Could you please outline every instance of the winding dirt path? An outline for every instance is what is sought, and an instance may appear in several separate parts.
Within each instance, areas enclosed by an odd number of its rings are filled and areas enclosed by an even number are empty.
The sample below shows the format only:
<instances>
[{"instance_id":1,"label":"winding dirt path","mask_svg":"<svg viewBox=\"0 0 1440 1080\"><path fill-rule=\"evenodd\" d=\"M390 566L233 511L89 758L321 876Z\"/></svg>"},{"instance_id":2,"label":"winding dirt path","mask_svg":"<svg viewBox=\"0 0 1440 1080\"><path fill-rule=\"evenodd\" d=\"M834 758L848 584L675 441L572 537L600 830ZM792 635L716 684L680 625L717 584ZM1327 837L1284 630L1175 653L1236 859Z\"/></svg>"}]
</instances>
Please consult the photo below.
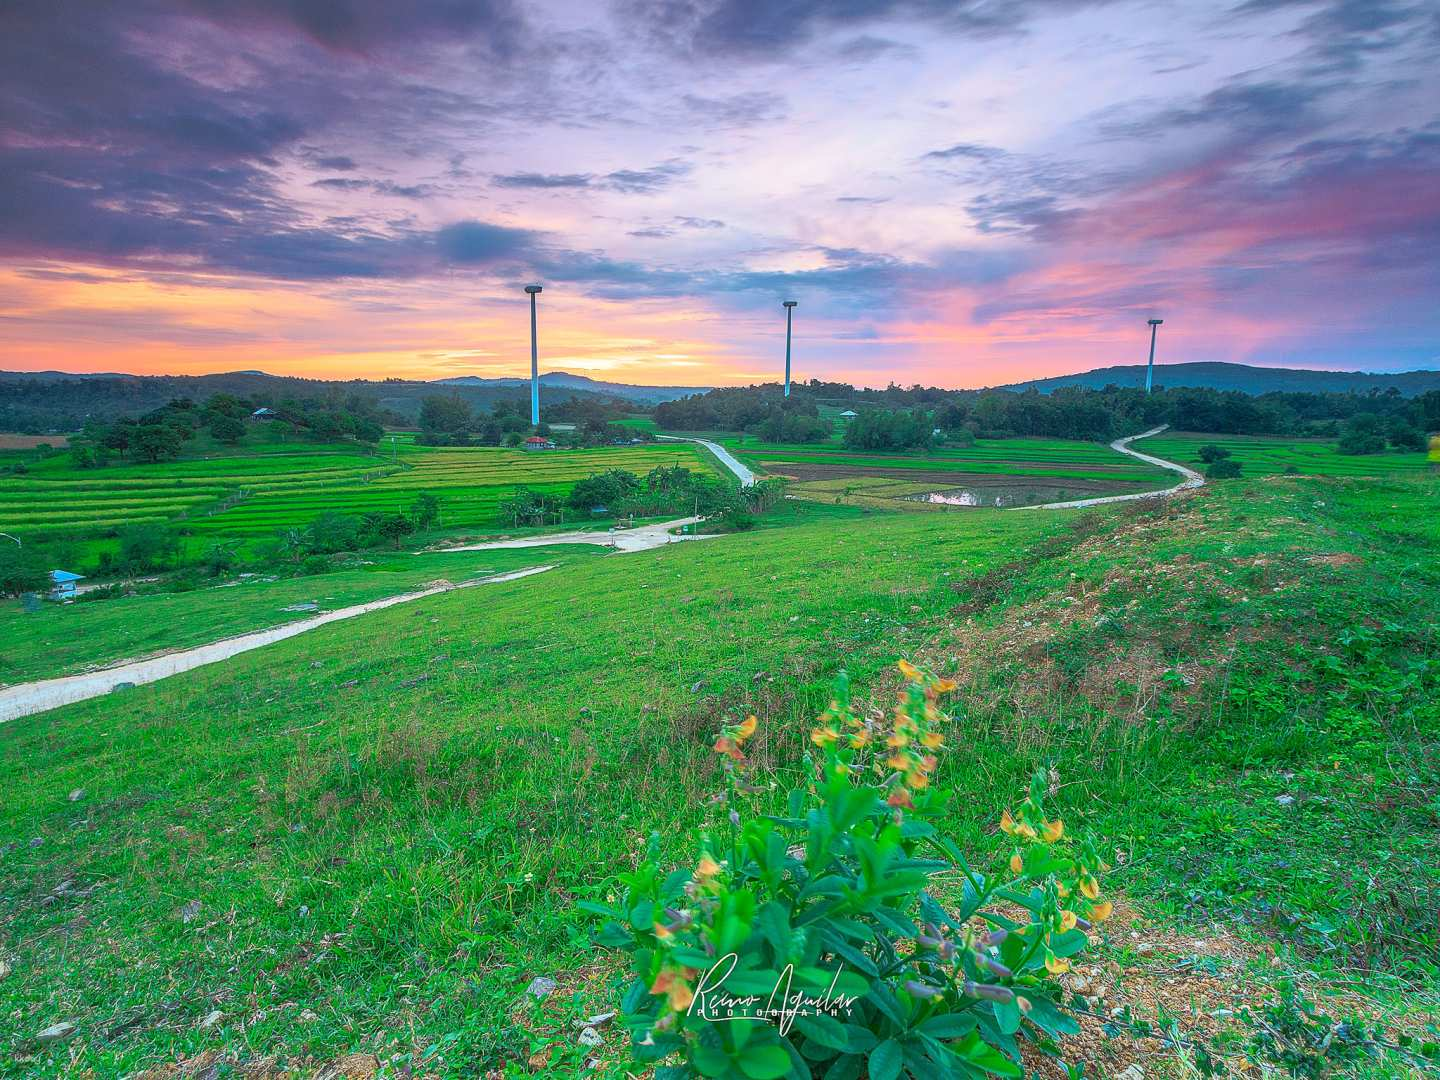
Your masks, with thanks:
<instances>
[{"instance_id":1,"label":"winding dirt path","mask_svg":"<svg viewBox=\"0 0 1440 1080\"><path fill-rule=\"evenodd\" d=\"M1178 473L1183 477L1182 482L1169 488L1114 496L1109 496L1009 508L1013 510L1043 510L1083 508L1107 504L1166 497L1182 491L1202 487L1207 482L1200 473L1185 466L1131 449L1130 444L1137 440L1150 437L1167 430L1170 425L1163 425L1132 436L1114 440L1109 446L1118 452L1156 466Z\"/></svg>"},{"instance_id":2,"label":"winding dirt path","mask_svg":"<svg viewBox=\"0 0 1440 1080\"><path fill-rule=\"evenodd\" d=\"M754 473L735 458L727 449L712 441L700 438L663 435L658 435L657 439L672 441L688 441L705 447L738 479L741 487L751 486L757 481Z\"/></svg>"},{"instance_id":3,"label":"winding dirt path","mask_svg":"<svg viewBox=\"0 0 1440 1080\"><path fill-rule=\"evenodd\" d=\"M90 672L20 684L0 689L0 723L109 693L122 684L138 685L153 682L194 668L222 661L234 656L315 629L323 625L454 590L521 579L552 570L554 565L544 565L454 584L447 582L419 590L330 611L316 616L190 648L162 654Z\"/></svg>"},{"instance_id":4,"label":"winding dirt path","mask_svg":"<svg viewBox=\"0 0 1440 1080\"><path fill-rule=\"evenodd\" d=\"M617 529L600 532L595 530L536 535L517 539L497 541L440 549L444 551L474 551L536 547L546 547L558 544L587 544L608 547L621 552L633 552L646 550L675 542L706 539L718 534L692 534L672 535L670 530L699 522L703 518L691 516L627 529Z\"/></svg>"}]
</instances>

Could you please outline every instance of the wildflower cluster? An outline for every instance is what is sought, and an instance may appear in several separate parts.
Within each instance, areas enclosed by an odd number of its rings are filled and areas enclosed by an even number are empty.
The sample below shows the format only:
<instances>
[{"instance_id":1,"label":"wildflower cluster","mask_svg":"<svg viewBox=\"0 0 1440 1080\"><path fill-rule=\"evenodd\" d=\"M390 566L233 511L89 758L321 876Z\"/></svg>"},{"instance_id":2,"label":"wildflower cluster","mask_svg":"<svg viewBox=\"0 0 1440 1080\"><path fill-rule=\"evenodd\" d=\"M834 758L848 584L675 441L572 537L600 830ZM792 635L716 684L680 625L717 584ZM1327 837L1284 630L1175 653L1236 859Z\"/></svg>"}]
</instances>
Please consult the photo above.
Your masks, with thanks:
<instances>
[{"instance_id":1,"label":"wildflower cluster","mask_svg":"<svg viewBox=\"0 0 1440 1080\"><path fill-rule=\"evenodd\" d=\"M1037 776L1024 803L1001 818L1001 828L1017 842L1009 879L992 879L974 870L935 824L949 800L936 774L948 722L939 700L953 684L903 663L906 685L890 714L864 719L853 710L844 678L811 732L810 782L790 792L785 813L758 815L736 794L764 792L738 776L752 768L744 749L759 727L754 717L726 726L713 743L730 777L728 829L700 835L694 868L664 871L657 836L633 873L619 875L624 895L612 904L584 904L609 919L596 941L628 952L635 976L621 1005L635 1057L661 1080L695 1076L760 1079L869 1076L873 1080L986 1073L1018 1077L1022 1038L1053 1055L1059 1037L1079 1028L1062 1007L1057 976L1088 943L1086 933L1111 910L1098 900L1099 859L1088 845L1067 843L1063 823L1044 813L1044 774Z\"/></svg>"}]
</instances>

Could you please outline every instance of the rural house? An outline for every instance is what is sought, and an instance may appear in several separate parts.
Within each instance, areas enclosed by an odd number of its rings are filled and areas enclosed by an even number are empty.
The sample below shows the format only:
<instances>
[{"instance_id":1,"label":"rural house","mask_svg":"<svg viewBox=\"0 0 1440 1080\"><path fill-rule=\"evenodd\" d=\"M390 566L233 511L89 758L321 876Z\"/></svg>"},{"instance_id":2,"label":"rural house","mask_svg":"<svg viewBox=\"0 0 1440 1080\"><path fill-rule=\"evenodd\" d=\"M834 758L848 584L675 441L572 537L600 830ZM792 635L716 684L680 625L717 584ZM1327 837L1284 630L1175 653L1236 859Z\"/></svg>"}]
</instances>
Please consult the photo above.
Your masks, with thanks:
<instances>
[{"instance_id":1,"label":"rural house","mask_svg":"<svg viewBox=\"0 0 1440 1080\"><path fill-rule=\"evenodd\" d=\"M555 448L555 443L549 439L539 436L531 436L526 439L523 445L525 450L532 451L550 450Z\"/></svg>"},{"instance_id":2,"label":"rural house","mask_svg":"<svg viewBox=\"0 0 1440 1080\"><path fill-rule=\"evenodd\" d=\"M51 570L50 575L52 586L49 594L49 599L62 602L67 602L76 598L76 581L83 580L83 576L62 570Z\"/></svg>"}]
</instances>

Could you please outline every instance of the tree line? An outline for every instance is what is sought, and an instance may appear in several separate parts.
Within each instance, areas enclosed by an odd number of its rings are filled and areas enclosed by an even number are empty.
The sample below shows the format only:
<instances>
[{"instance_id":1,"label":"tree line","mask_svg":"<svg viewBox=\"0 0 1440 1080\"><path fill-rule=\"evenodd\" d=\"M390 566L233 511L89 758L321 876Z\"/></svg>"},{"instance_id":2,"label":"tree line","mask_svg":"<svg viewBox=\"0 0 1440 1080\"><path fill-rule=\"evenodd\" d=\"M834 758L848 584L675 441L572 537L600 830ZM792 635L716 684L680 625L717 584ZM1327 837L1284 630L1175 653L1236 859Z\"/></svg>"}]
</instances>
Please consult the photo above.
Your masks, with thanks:
<instances>
[{"instance_id":1,"label":"tree line","mask_svg":"<svg viewBox=\"0 0 1440 1080\"><path fill-rule=\"evenodd\" d=\"M846 427L845 444L860 449L924 448L938 439L954 444L977 438L1042 437L1105 441L1167 423L1173 429L1222 433L1337 438L1346 452L1365 453L1387 448L1424 449L1426 432L1440 429L1440 390L1407 399L1395 390L1371 393L1276 392L1258 395L1204 388L1159 389L1148 395L1142 389L1063 387L1045 395L1036 390L948 391L930 388L872 390L818 381L795 385L788 400L778 384L719 389L655 406L654 418L661 429L689 431L741 431L771 441L805 443L829 439L832 425L820 416L821 406L849 409L858 414Z\"/></svg>"}]
</instances>

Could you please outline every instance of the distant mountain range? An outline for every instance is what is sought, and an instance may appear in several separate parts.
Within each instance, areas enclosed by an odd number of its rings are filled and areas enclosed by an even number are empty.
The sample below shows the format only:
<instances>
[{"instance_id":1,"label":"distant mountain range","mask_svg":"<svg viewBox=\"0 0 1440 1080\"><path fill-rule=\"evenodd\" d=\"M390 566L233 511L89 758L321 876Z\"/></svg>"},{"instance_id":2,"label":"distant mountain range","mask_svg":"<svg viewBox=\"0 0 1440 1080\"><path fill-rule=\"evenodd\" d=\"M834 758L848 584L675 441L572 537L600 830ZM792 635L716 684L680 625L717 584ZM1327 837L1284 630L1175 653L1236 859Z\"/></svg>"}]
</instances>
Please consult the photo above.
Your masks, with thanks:
<instances>
[{"instance_id":1,"label":"distant mountain range","mask_svg":"<svg viewBox=\"0 0 1440 1080\"><path fill-rule=\"evenodd\" d=\"M706 392L711 387L653 386L602 381L565 372L547 372L539 376L542 387L582 390L649 404L654 404ZM530 379L515 377L485 378L474 376L465 376L435 381L439 384L446 385L482 387L527 387Z\"/></svg>"},{"instance_id":2,"label":"distant mountain range","mask_svg":"<svg viewBox=\"0 0 1440 1080\"><path fill-rule=\"evenodd\" d=\"M1419 370L1392 374L1381 374L1264 367L1222 362L1198 362L1155 366L1154 383L1156 387L1177 388L1181 387L1239 391L1254 395L1272 392L1383 392L1393 388L1407 398L1440 388L1440 371ZM1100 389L1107 386L1130 387L1144 386L1146 365L1130 365L1101 368L1086 372L1005 385L999 389L1024 390L1033 387L1044 394L1061 387L1076 386Z\"/></svg>"}]
</instances>

